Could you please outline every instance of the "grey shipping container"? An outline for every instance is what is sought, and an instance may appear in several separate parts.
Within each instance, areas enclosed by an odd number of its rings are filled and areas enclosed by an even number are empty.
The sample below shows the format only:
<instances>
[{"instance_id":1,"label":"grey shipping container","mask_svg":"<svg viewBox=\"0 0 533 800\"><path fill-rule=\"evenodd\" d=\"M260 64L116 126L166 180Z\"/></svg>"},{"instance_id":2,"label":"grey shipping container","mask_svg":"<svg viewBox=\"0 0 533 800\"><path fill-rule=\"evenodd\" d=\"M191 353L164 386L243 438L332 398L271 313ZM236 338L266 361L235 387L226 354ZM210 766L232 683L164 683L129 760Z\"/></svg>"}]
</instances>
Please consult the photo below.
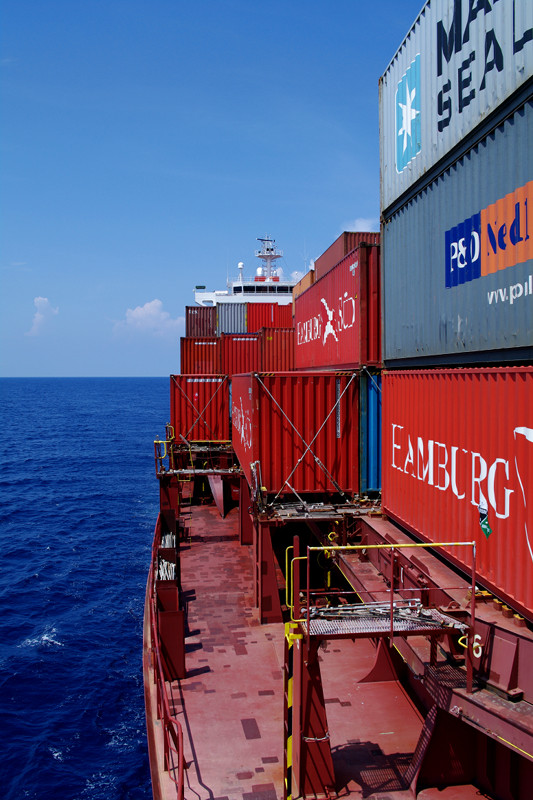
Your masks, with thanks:
<instances>
[{"instance_id":1,"label":"grey shipping container","mask_svg":"<svg viewBox=\"0 0 533 800\"><path fill-rule=\"evenodd\" d=\"M533 73L533 3L529 0L500 0L496 2L473 3L466 0L429 0L423 8L380 81L381 208L384 212L416 183L432 177L432 169L459 147L485 123L489 125L503 103L514 97L517 105L524 102L529 92L527 85Z\"/></svg>"},{"instance_id":2,"label":"grey shipping container","mask_svg":"<svg viewBox=\"0 0 533 800\"><path fill-rule=\"evenodd\" d=\"M216 332L219 336L224 333L228 334L237 333L247 333L247 303L217 303L216 310Z\"/></svg>"},{"instance_id":3,"label":"grey shipping container","mask_svg":"<svg viewBox=\"0 0 533 800\"><path fill-rule=\"evenodd\" d=\"M533 103L531 99L506 119L490 134L383 223L383 357L387 366L506 362L533 357L533 120Z\"/></svg>"}]
</instances>

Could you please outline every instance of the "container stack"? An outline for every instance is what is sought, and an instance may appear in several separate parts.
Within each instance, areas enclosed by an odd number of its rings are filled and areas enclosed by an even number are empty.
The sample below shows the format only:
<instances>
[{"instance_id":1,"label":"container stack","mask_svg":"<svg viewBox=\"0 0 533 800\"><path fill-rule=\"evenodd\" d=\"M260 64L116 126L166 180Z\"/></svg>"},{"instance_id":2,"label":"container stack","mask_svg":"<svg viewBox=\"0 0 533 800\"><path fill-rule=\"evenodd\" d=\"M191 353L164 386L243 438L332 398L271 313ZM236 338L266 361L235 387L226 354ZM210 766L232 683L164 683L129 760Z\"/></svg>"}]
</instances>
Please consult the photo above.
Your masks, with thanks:
<instances>
[{"instance_id":1,"label":"container stack","mask_svg":"<svg viewBox=\"0 0 533 800\"><path fill-rule=\"evenodd\" d=\"M294 369L294 334L291 305L280 305L276 303L244 303L232 302L203 307L186 307L186 336L181 338L181 374L219 374L231 376L236 373L256 371L289 370Z\"/></svg>"},{"instance_id":2,"label":"container stack","mask_svg":"<svg viewBox=\"0 0 533 800\"><path fill-rule=\"evenodd\" d=\"M292 326L292 307L271 302L247 303L232 302L208 306L186 306L186 336L180 339L181 375L171 375L171 423L176 437L184 437L187 441L204 442L231 441L230 383L233 375L239 373L286 371L294 369L294 330Z\"/></svg>"},{"instance_id":3,"label":"container stack","mask_svg":"<svg viewBox=\"0 0 533 800\"><path fill-rule=\"evenodd\" d=\"M336 264L316 279L312 286L295 298L295 369L324 368L328 369L357 368L364 366L380 367L381 362L380 321L380 243L372 244L361 243Z\"/></svg>"},{"instance_id":4,"label":"container stack","mask_svg":"<svg viewBox=\"0 0 533 800\"><path fill-rule=\"evenodd\" d=\"M217 304L213 306L186 306L186 337L194 337L217 336L226 333L240 334L245 333L256 333L263 328L279 328L292 329L293 323L291 306L270 302L227 302Z\"/></svg>"},{"instance_id":5,"label":"container stack","mask_svg":"<svg viewBox=\"0 0 533 800\"><path fill-rule=\"evenodd\" d=\"M360 477L357 491L361 494L377 493L381 485L381 330L380 283L380 246L378 233L355 233L345 232L315 261L314 281L302 291L296 286L294 293L295 355L295 370L316 369L358 372L358 400L357 407Z\"/></svg>"},{"instance_id":6,"label":"container stack","mask_svg":"<svg viewBox=\"0 0 533 800\"><path fill-rule=\"evenodd\" d=\"M403 527L429 542L477 541L477 576L483 586L533 620L533 503L528 501L533 478L533 251L530 218L533 166L530 130L533 125L531 32L513 3L492 4L490 13L470 15L462 37L442 34L460 27L456 2L443 0L426 5L380 81L380 93L383 320L383 480L382 495L384 512ZM471 547L447 554L457 565L471 569Z\"/></svg>"},{"instance_id":7,"label":"container stack","mask_svg":"<svg viewBox=\"0 0 533 800\"><path fill-rule=\"evenodd\" d=\"M380 244L380 234L377 232L354 232L344 231L327 249L314 263L315 280L319 280L328 272L336 267L347 255L351 253L362 243L371 244Z\"/></svg>"}]
</instances>

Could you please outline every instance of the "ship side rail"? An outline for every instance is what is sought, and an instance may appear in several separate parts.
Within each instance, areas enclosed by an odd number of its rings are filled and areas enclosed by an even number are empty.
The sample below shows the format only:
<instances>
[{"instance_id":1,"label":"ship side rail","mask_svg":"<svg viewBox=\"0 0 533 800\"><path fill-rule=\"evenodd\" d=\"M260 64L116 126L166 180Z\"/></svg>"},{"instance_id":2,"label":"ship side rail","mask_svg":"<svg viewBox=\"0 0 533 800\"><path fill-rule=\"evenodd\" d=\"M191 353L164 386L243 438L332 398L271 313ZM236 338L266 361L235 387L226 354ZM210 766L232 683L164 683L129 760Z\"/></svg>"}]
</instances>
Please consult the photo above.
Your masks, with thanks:
<instances>
[{"instance_id":1,"label":"ship side rail","mask_svg":"<svg viewBox=\"0 0 533 800\"><path fill-rule=\"evenodd\" d=\"M158 477L161 473L166 471L164 462L168 457L168 469L174 469L173 453L172 446L175 440L175 434L173 426L168 423L166 424L165 440L158 439L154 440L154 453L156 477Z\"/></svg>"},{"instance_id":2,"label":"ship side rail","mask_svg":"<svg viewBox=\"0 0 533 800\"><path fill-rule=\"evenodd\" d=\"M183 800L184 794L184 762L183 731L180 723L170 711L169 697L167 693L164 664L164 656L161 650L157 619L158 615L156 601L155 582L157 566L158 550L161 543L161 524L158 518L152 549L152 555L149 575L150 597L149 605L152 664L156 688L157 708L157 715L162 724L164 747L164 767L171 781L175 784L177 800Z\"/></svg>"}]
</instances>

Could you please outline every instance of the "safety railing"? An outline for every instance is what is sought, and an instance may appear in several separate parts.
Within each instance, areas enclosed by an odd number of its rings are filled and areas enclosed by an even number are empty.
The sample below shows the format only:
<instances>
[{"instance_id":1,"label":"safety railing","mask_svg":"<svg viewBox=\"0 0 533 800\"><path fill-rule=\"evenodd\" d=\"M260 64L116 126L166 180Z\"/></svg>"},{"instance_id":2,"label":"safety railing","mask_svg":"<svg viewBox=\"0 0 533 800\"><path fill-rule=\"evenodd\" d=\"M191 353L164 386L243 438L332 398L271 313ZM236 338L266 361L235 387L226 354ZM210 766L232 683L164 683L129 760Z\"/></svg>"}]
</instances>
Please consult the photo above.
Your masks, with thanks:
<instances>
[{"instance_id":1,"label":"safety railing","mask_svg":"<svg viewBox=\"0 0 533 800\"><path fill-rule=\"evenodd\" d=\"M164 656L161 651L157 620L157 607L155 583L157 572L157 561L161 535L160 520L158 519L152 547L152 555L149 573L150 599L149 604L152 663L156 688L157 708L157 713L162 725L164 748L164 768L170 779L176 785L176 794L177 800L183 800L184 794L184 764L183 731L180 723L171 712L167 691L164 667Z\"/></svg>"},{"instance_id":2,"label":"safety railing","mask_svg":"<svg viewBox=\"0 0 533 800\"><path fill-rule=\"evenodd\" d=\"M306 555L293 555L289 565L289 553L294 551L294 545L286 548L285 567L286 583L285 598L292 622L302 625L305 631L306 625L308 636L311 630L311 611L314 606L311 599L326 595L360 595L355 591L348 592L333 590L311 590L311 560L310 555L314 552L323 554L332 559L336 553L376 550L386 551L390 556L390 573L384 576L389 582L387 589L377 590L388 594L389 630L388 634L391 645L395 635L403 634L394 630L394 614L400 604L394 594L400 592L407 594L411 593L421 595L432 590L418 587L411 588L397 585L396 570L397 550L417 548L432 549L449 547L472 547L472 559L470 601L470 618L467 635L462 637L462 645L467 651L466 665L467 669L467 691L471 693L473 684L473 659L475 616L476 576L476 543L472 541L438 543L397 543L375 544L308 546ZM306 562L306 582L304 591L300 594L300 580L295 578L295 563ZM305 597L305 602L299 601L302 593ZM456 587L444 587L449 590ZM295 617L295 608L299 611ZM410 601L406 600L407 608Z\"/></svg>"},{"instance_id":3,"label":"safety railing","mask_svg":"<svg viewBox=\"0 0 533 800\"><path fill-rule=\"evenodd\" d=\"M165 471L164 461L168 458L168 468L173 470L174 466L173 452L172 445L175 439L174 428L169 424L166 425L165 439L163 440L158 439L154 440L154 452L156 476Z\"/></svg>"}]
</instances>

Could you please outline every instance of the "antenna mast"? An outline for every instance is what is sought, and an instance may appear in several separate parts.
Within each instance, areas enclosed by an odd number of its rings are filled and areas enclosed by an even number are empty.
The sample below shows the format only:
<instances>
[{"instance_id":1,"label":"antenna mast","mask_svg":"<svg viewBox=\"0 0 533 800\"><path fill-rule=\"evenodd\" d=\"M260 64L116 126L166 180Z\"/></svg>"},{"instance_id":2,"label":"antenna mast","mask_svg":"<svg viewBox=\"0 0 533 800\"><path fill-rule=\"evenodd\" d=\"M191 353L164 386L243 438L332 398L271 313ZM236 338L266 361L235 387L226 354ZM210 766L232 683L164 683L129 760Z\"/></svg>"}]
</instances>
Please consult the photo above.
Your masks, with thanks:
<instances>
[{"instance_id":1,"label":"antenna mast","mask_svg":"<svg viewBox=\"0 0 533 800\"><path fill-rule=\"evenodd\" d=\"M272 262L277 259L283 256L283 252L275 247L275 241L268 236L264 238L257 238L257 241L261 241L261 250L255 251L255 256L263 260L264 264L263 270L267 280L272 280Z\"/></svg>"}]
</instances>

